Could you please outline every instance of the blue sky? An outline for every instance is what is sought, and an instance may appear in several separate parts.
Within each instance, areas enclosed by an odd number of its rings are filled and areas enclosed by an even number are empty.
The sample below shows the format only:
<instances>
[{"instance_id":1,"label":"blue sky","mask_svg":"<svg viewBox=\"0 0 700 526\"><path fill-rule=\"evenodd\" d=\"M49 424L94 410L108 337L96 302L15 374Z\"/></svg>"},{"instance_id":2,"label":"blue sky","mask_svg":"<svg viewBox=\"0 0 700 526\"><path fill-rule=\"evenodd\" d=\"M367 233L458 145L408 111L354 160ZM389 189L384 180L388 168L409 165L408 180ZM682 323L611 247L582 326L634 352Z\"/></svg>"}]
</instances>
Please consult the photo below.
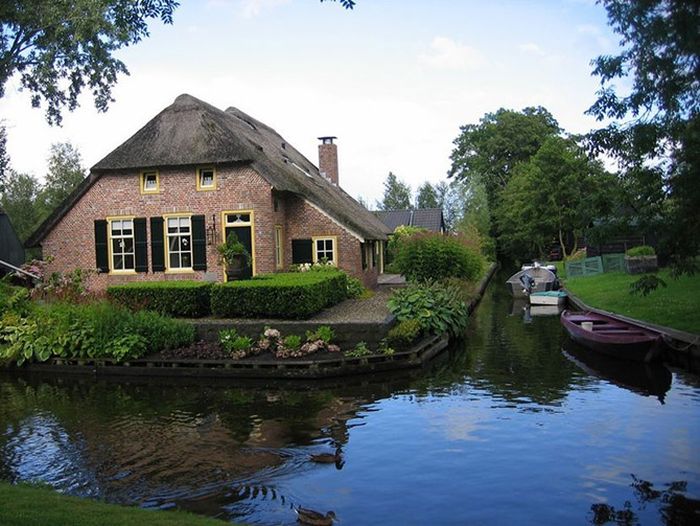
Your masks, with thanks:
<instances>
[{"instance_id":1,"label":"blue sky","mask_svg":"<svg viewBox=\"0 0 700 526\"><path fill-rule=\"evenodd\" d=\"M66 115L62 129L45 125L42 111L31 109L28 94L17 91L17 79L12 79L0 104L0 114L8 128L10 153L15 169L43 177L50 143L71 140L80 150L88 168L119 145L182 93L189 93L223 109L233 105L273 127L313 162L317 162L317 136L337 135L341 185L353 196L361 195L371 203L381 197L384 178L391 170L415 190L423 181L436 182L445 178L453 141L463 124L476 123L484 114L502 107L517 109L537 104L548 108L568 132L586 132L597 124L583 113L593 103L599 80L591 76L590 60L599 55L616 52L618 38L608 29L604 8L588 0L533 1L357 0L357 8L348 12L333 2L320 4L317 0L183 0L171 26L152 23L150 38L119 53L132 74L121 78L114 91L116 101L104 115L96 112L88 94L77 111Z\"/></svg>"}]
</instances>

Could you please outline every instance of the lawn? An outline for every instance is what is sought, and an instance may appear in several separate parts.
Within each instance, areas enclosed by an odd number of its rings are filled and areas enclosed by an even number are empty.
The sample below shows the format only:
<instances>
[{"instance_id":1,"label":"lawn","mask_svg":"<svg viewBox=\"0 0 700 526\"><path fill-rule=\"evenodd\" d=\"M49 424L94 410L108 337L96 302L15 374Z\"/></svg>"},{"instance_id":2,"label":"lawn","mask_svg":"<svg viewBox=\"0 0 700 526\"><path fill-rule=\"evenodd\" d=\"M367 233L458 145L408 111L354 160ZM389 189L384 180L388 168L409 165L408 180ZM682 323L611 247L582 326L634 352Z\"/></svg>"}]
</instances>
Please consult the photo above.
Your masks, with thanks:
<instances>
[{"instance_id":1,"label":"lawn","mask_svg":"<svg viewBox=\"0 0 700 526\"><path fill-rule=\"evenodd\" d=\"M667 284L666 288L661 287L645 297L629 294L629 285L640 277L617 272L584 277L570 278L565 280L565 287L589 306L617 313L648 322L700 335L700 275L684 276L678 279L671 278L667 270L663 270L658 274Z\"/></svg>"},{"instance_id":2,"label":"lawn","mask_svg":"<svg viewBox=\"0 0 700 526\"><path fill-rule=\"evenodd\" d=\"M88 526L119 526L127 524L147 524L151 526L217 526L228 523L179 511L157 511L113 505L75 497L64 496L49 488L26 485L11 485L0 481L0 524L7 526L55 525Z\"/></svg>"}]
</instances>

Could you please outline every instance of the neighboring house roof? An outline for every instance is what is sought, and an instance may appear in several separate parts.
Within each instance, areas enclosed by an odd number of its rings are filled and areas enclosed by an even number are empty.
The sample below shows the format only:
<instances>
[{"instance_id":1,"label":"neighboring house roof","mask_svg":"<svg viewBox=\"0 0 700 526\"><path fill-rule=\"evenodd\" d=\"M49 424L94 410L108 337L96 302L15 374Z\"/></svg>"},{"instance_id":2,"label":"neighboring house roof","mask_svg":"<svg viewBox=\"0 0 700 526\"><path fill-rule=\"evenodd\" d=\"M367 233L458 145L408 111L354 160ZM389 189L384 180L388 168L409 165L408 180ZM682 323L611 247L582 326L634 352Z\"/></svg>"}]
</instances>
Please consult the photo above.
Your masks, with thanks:
<instances>
[{"instance_id":1,"label":"neighboring house roof","mask_svg":"<svg viewBox=\"0 0 700 526\"><path fill-rule=\"evenodd\" d=\"M295 193L302 196L351 231L366 239L386 239L387 229L383 223L339 187L332 184L320 174L318 168L284 140L275 130L233 107L223 111L186 93L177 97L173 103L158 114L126 141L92 167L90 174L36 231L27 242L28 247L38 245L53 227L102 174L117 171L187 165L237 163L250 165L278 191Z\"/></svg>"},{"instance_id":2,"label":"neighboring house roof","mask_svg":"<svg viewBox=\"0 0 700 526\"><path fill-rule=\"evenodd\" d=\"M442 232L446 229L442 209L438 208L428 208L426 209L407 210L409 209L376 211L374 213L392 232L399 226L410 226L424 228L431 231Z\"/></svg>"}]
</instances>

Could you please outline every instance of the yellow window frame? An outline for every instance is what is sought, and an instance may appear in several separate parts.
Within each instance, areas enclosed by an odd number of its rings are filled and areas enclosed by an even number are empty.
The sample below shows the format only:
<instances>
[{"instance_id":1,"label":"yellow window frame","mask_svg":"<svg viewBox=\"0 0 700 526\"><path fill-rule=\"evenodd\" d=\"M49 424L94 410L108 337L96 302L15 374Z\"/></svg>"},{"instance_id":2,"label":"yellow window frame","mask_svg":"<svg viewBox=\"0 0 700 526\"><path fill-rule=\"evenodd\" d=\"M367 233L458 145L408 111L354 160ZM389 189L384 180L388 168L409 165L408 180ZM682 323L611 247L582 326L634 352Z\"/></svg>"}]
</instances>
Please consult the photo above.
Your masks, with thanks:
<instances>
[{"instance_id":1,"label":"yellow window frame","mask_svg":"<svg viewBox=\"0 0 700 526\"><path fill-rule=\"evenodd\" d=\"M140 172L139 184L140 184L139 188L142 195L147 195L156 194L160 193L160 179L158 170L145 170ZM145 186L146 180L146 176L151 174L155 174L156 180L156 185L155 189L146 189Z\"/></svg>"},{"instance_id":2,"label":"yellow window frame","mask_svg":"<svg viewBox=\"0 0 700 526\"><path fill-rule=\"evenodd\" d=\"M213 191L217 189L217 174L216 169L212 166L202 166L197 168L195 173L196 181L196 187L197 191ZM202 185L202 171L212 171L212 185Z\"/></svg>"},{"instance_id":3,"label":"yellow window frame","mask_svg":"<svg viewBox=\"0 0 700 526\"><path fill-rule=\"evenodd\" d=\"M107 225L108 261L109 265L109 275L127 275L136 274L136 260L135 245L136 241L134 221L135 216L111 216L106 217ZM122 221L124 220L132 220L132 237L134 244L134 269L115 269L114 264L113 255L112 221Z\"/></svg>"},{"instance_id":4,"label":"yellow window frame","mask_svg":"<svg viewBox=\"0 0 700 526\"><path fill-rule=\"evenodd\" d=\"M256 276L256 243L255 220L254 210L250 209L243 209L241 210L230 210L221 212L221 220L222 230L221 235L222 239L222 243L226 243L226 226L251 226L251 247L252 269L252 275ZM226 216L230 214L248 214L251 219L247 222L242 221L234 223L229 223ZM224 280L227 281L226 275L224 272Z\"/></svg>"},{"instance_id":5,"label":"yellow window frame","mask_svg":"<svg viewBox=\"0 0 700 526\"><path fill-rule=\"evenodd\" d=\"M284 242L283 227L280 225L275 225L275 259L276 269L280 270L284 268Z\"/></svg>"},{"instance_id":6,"label":"yellow window frame","mask_svg":"<svg viewBox=\"0 0 700 526\"><path fill-rule=\"evenodd\" d=\"M170 274L194 273L195 272L192 266L194 255L192 245L192 240L193 236L192 231L192 212L182 212L180 213L163 214L163 235L165 250L165 273ZM190 221L190 257L191 267L182 267L170 268L170 247L168 233L168 219L173 219L176 218L188 218Z\"/></svg>"},{"instance_id":7,"label":"yellow window frame","mask_svg":"<svg viewBox=\"0 0 700 526\"><path fill-rule=\"evenodd\" d=\"M333 243L333 256L332 264L337 267L339 265L338 242L338 236L332 235L327 235L323 236L312 236L312 252L313 262L318 263L317 244L316 246L317 241L324 241L331 240Z\"/></svg>"}]
</instances>

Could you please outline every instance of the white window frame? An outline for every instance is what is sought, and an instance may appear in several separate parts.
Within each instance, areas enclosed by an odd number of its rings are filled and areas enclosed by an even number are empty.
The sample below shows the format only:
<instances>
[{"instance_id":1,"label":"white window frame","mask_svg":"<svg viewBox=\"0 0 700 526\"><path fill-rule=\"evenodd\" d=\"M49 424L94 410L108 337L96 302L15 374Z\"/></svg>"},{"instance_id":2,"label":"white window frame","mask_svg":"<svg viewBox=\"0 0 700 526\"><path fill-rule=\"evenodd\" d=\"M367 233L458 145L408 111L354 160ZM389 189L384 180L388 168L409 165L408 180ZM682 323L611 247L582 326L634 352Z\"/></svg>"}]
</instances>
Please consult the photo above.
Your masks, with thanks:
<instances>
[{"instance_id":1,"label":"white window frame","mask_svg":"<svg viewBox=\"0 0 700 526\"><path fill-rule=\"evenodd\" d=\"M109 265L110 273L129 274L136 272L135 237L134 216L122 216L118 217L107 217L108 229L108 245ZM131 235L123 235L125 222L131 222ZM124 251L124 246L125 240L131 240L131 252ZM122 244L120 252L115 252L114 241L120 240ZM126 258L131 256L133 263L133 268L126 268ZM122 268L117 268L115 257L122 256ZM113 227L119 224L121 233L116 235L113 232Z\"/></svg>"},{"instance_id":2,"label":"white window frame","mask_svg":"<svg viewBox=\"0 0 700 526\"><path fill-rule=\"evenodd\" d=\"M165 258L166 268L166 272L193 272L192 229L192 225L191 214L173 214L164 216L164 236L166 251ZM179 247L176 251L171 249L171 240L175 240L175 238L179 238ZM171 263L171 255L179 255L179 265L174 267ZM189 266L182 266L182 260L183 254L189 254ZM177 220L177 232L169 232L170 228L170 222ZM182 233L181 228L183 228L182 222L183 218L187 220L188 233ZM183 244L185 248L183 251Z\"/></svg>"}]
</instances>

